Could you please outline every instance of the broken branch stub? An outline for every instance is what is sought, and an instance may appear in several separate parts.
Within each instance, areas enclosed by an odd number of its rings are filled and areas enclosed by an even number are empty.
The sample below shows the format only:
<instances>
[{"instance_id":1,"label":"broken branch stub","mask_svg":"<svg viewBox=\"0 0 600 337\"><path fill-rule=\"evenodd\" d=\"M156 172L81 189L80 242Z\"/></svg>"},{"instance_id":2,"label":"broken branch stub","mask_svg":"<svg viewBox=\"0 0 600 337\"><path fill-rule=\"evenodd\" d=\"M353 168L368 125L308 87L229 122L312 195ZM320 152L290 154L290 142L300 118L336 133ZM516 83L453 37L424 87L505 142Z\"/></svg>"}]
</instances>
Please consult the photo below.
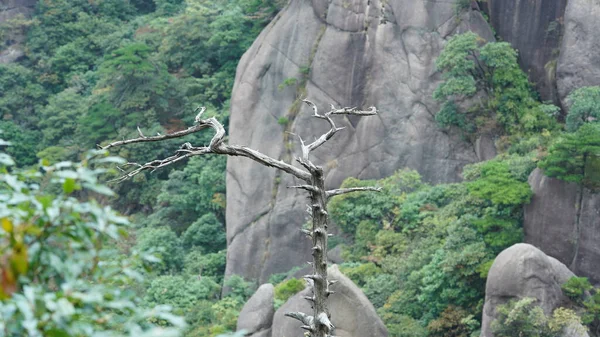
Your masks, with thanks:
<instances>
[{"instance_id":1,"label":"broken branch stub","mask_svg":"<svg viewBox=\"0 0 600 337\"><path fill-rule=\"evenodd\" d=\"M295 158L303 168L297 167L278 159L272 158L256 150L243 146L225 144L225 130L221 123L215 118L202 119L202 114L206 111L204 107L196 109L195 124L187 129L163 135L145 136L139 127L137 129L139 137L110 143L99 148L108 150L114 147L143 142L155 142L182 137L209 128L213 129L215 133L208 146L194 146L190 143L185 143L172 155L163 159L155 159L144 164L128 163L119 169L125 174L114 180L123 181L147 170L153 171L194 156L208 154L215 154L246 157L265 166L272 167L283 171L305 182L304 184L289 187L304 190L309 193L310 204L307 209L312 220L312 229L303 231L312 242L313 273L304 277L313 295L304 297L312 304L313 315L297 312L284 314L302 322L301 328L307 330L312 337L331 337L335 328L330 320L331 316L327 304L327 299L333 292L328 288L336 282L327 279L327 271L328 231L329 215L327 211L327 203L331 197L347 193L370 191L381 191L376 187L361 187L326 190L323 168L310 161L310 153L318 148L344 128L336 126L331 116L338 115L346 115L369 116L378 114L377 109L373 107L363 111L353 107L336 108L332 104L330 110L321 114L313 102L306 100L303 101L312 108L314 118L325 120L331 128L311 143L307 144L299 137L302 152L301 157ZM131 170L125 169L133 166Z\"/></svg>"}]
</instances>

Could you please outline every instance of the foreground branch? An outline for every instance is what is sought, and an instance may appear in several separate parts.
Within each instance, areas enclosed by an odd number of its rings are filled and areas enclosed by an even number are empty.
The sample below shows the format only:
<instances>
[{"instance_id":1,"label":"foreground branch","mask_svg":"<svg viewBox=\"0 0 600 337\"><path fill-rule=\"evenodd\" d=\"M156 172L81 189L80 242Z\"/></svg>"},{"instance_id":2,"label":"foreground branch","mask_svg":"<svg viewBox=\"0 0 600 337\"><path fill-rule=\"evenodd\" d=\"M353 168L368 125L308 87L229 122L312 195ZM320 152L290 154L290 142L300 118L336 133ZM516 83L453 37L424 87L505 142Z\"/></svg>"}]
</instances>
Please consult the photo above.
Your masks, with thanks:
<instances>
[{"instance_id":1,"label":"foreground branch","mask_svg":"<svg viewBox=\"0 0 600 337\"><path fill-rule=\"evenodd\" d=\"M378 187L354 187L352 188L346 188L330 190L326 192L327 194L327 198L330 198L334 196L349 193L358 192L369 191L373 191L380 192L382 188Z\"/></svg>"},{"instance_id":2,"label":"foreground branch","mask_svg":"<svg viewBox=\"0 0 600 337\"><path fill-rule=\"evenodd\" d=\"M126 164L121 169L125 174L114 181L122 181L130 178L143 171L148 170L154 171L158 169L172 164L193 156L206 154L210 153L246 157L266 166L277 168L296 177L305 181L310 181L310 173L279 160L270 157L260 152L243 146L230 145L224 144L225 130L221 123L214 117L204 120L198 120L199 115L195 117L197 124L184 130L168 134L149 137L143 135L140 129L137 130L141 137L131 139L113 142L105 146L98 146L102 149L108 149L119 146L136 143L150 142L154 142L183 137L200 131L207 128L211 128L215 130L215 134L211 140L209 145L204 147L195 147L188 143L183 144L172 156L159 160L154 160L144 164L130 163ZM134 166L138 168L134 170L125 172L124 167Z\"/></svg>"},{"instance_id":3,"label":"foreground branch","mask_svg":"<svg viewBox=\"0 0 600 337\"><path fill-rule=\"evenodd\" d=\"M304 162L308 160L308 154L323 144L338 132L344 129L344 127L337 128L330 115L354 115L363 116L376 115L377 111L375 107L371 107L370 110L364 111L358 110L356 107L352 108L347 107L338 109L332 104L331 106L331 110L323 114L324 115L319 114L317 106L313 102L306 100L302 100L313 109L313 117L326 120L330 126L330 130L308 145L305 145L301 139L302 146L303 158Z\"/></svg>"}]
</instances>

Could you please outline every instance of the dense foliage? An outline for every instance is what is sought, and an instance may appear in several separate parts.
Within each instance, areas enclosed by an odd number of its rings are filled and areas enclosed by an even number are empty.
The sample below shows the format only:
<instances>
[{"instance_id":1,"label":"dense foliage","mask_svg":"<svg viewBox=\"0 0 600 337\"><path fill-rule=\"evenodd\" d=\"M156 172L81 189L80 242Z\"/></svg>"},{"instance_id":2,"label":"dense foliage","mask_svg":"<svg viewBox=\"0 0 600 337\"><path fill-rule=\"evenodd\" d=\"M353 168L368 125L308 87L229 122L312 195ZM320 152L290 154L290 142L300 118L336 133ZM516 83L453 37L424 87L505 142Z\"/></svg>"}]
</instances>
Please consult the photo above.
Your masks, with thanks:
<instances>
[{"instance_id":1,"label":"dense foliage","mask_svg":"<svg viewBox=\"0 0 600 337\"><path fill-rule=\"evenodd\" d=\"M375 195L346 195L337 197L330 203L330 211L334 221L344 224L342 228L353 243L345 249L346 262L341 270L358 284L376 307L394 336L404 336L401 325L412 324L434 336L444 334L451 330L464 331L457 334L467 336L477 329L482 306L487 271L496 254L505 248L521 240L522 204L529 200L531 193L523 175L510 172L506 163L499 159L467 167L470 181L464 183L432 186L422 183L416 171L400 171L388 178L375 182L349 179L343 184L348 187L374 183L382 187L382 193Z\"/></svg>"},{"instance_id":2,"label":"dense foliage","mask_svg":"<svg viewBox=\"0 0 600 337\"><path fill-rule=\"evenodd\" d=\"M583 87L572 92L568 97L570 108L566 118L566 126L567 132L560 136L548 150L548 154L539 165L548 176L555 177L570 182L575 182L592 189L600 189L600 102L600 87Z\"/></svg>"},{"instance_id":3,"label":"dense foliage","mask_svg":"<svg viewBox=\"0 0 600 337\"><path fill-rule=\"evenodd\" d=\"M525 73L520 69L517 60L517 52L506 42L486 42L473 32L457 35L451 38L436 62L437 69L442 72L444 81L437 87L433 97L442 103L441 109L436 115L436 119L442 127L456 126L469 133L480 132L488 132L497 126L509 134L531 133L554 128L554 116L558 111L558 107L539 103Z\"/></svg>"},{"instance_id":4,"label":"dense foliage","mask_svg":"<svg viewBox=\"0 0 600 337\"><path fill-rule=\"evenodd\" d=\"M11 146L0 142L0 198L0 250L0 330L11 336L92 336L94 331L133 336L168 336L182 331L186 337L214 337L235 329L238 313L257 285L238 276L224 277L226 253L225 218L225 157L196 157L184 163L113 186L115 193L97 182L99 173L108 179L116 174L99 168L119 159L85 154L97 144L137 134L137 126L147 135L174 131L192 123L195 105L203 104L226 125L229 100L239 58L283 4L277 0L54 0L38 1L33 18L13 20L1 28L0 38L7 39L15 32L25 32L24 56L15 63L0 65L0 128ZM487 273L497 253L522 239L522 208L532 197L526 178L537 165L548 175L591 188L600 188L600 88L578 88L569 97L569 113L561 115L558 107L540 102L517 62L518 54L507 42L484 42L472 32L451 37L436 63L443 79L433 96L442 104L435 118L442 128L457 129L470 141L484 133L494 136L500 153L495 159L464 167L462 183L431 185L422 182L418 172L405 169L378 181L345 180L344 187L380 185L383 193L347 194L332 199L329 212L343 235L331 240L342 243L345 262L340 269L360 286L382 316L391 336L477 336ZM547 318L529 298L499 307L500 317L493 327L499 337L534 328L539 336L552 336L567 322L576 321L575 312L561 310ZM578 313L590 328L600 330L600 293L583 280L571 280L564 289L583 309ZM269 278L274 285L276 307L304 288L303 281L292 278L295 269ZM138 146L121 149L119 154L135 162L170 154L179 142ZM131 218L133 225L108 207L109 203ZM207 135L193 136L185 140L205 144ZM565 117L567 132L561 132L557 118ZM470 1L457 1L457 11L469 7ZM297 80L290 77L280 87L296 84Z\"/></svg>"},{"instance_id":5,"label":"dense foliage","mask_svg":"<svg viewBox=\"0 0 600 337\"><path fill-rule=\"evenodd\" d=\"M558 308L552 313L551 317L546 316L542 308L535 304L536 300L532 298L524 298L517 301L513 300L506 304L498 306L497 310L498 314L498 318L491 325L492 331L496 336L503 337L523 336L538 337L558 337L563 336L563 329L566 327L573 327L573 324L580 323L580 319L575 312L569 309L562 308ZM585 329L579 329L582 331L572 331L576 334L581 334L585 333Z\"/></svg>"},{"instance_id":6,"label":"dense foliage","mask_svg":"<svg viewBox=\"0 0 600 337\"><path fill-rule=\"evenodd\" d=\"M127 256L117 249L119 242L125 240L129 222L109 208L99 205L91 196L111 195L113 191L98 183L98 175L105 172L96 165L114 162L116 158L88 156L83 164L64 162L52 166L44 164L39 168L28 170L14 170L12 159L4 154L0 154L0 257L0 335L5 336L178 336L185 324L183 319L170 313L162 301L154 306L142 306L142 301L132 288L144 279L142 267L145 259L153 262L154 257L141 255L136 251L131 251ZM152 322L163 322L159 326Z\"/></svg>"},{"instance_id":7,"label":"dense foliage","mask_svg":"<svg viewBox=\"0 0 600 337\"><path fill-rule=\"evenodd\" d=\"M18 18L1 27L3 40L24 32L23 49L26 55L14 63L0 65L0 126L2 137L13 142L11 147L2 146L21 168L35 167L40 159L47 165L56 164L66 173L65 160L77 161L98 144L137 133L136 128L148 135L176 130L192 123L195 105L203 104L226 125L228 105L237 64L242 54L282 6L284 2L253 0L216 1L196 0L54 0L38 1L32 19ZM215 336L235 329L237 314L255 286L238 277L224 280L225 260L225 157L207 157L194 159L168 170L140 176L132 181L112 186L116 193L99 197L100 205L112 204L131 218L136 225L120 226L126 221L101 206L75 206L73 196L83 200L89 195L76 176L66 184L68 199L56 199L56 210L64 211L58 203L66 202L64 225L58 217L46 230L75 225L76 233L57 237L56 256L44 258L26 270L17 270L28 275L61 259L60 270L48 275L48 279L64 274L75 295L71 296L67 290L39 288L44 282L18 284L16 291L6 282L1 287L15 293L3 309L17 308L48 293L48 301L38 304L57 313L44 320L54 320L56 325L46 324L44 336L92 336L91 332L65 330L79 321L127 334L138 325L146 330L156 324L165 326L183 322L178 316L169 316L162 306L169 305L189 322L186 336ZM120 150L119 154L131 160L142 161L170 153L178 144L174 142L161 145L142 145ZM29 319L20 329L35 329L29 313L16 310L9 330ZM53 190L40 195L39 214L51 209ZM134 252L152 257L153 264L133 262ZM151 308L160 304L152 319L136 307ZM90 249L89 253L65 258L66 251ZM187 141L202 143L207 135L188 137ZM97 233L92 232L95 222L108 226ZM40 176L26 179L54 186ZM223 286L230 290L226 297L220 296ZM78 207L79 217L66 209ZM108 172L104 179L111 179L117 172ZM89 287L91 297L80 298ZM154 335L169 336L165 329ZM117 310L110 320L107 310ZM61 285L57 279L46 286ZM98 302L98 312L89 311ZM141 332L132 332L132 336L142 336ZM14 255L19 262L25 256ZM75 328L87 329L85 323ZM109 250L104 241L111 241ZM143 280L137 274L146 274Z\"/></svg>"}]
</instances>

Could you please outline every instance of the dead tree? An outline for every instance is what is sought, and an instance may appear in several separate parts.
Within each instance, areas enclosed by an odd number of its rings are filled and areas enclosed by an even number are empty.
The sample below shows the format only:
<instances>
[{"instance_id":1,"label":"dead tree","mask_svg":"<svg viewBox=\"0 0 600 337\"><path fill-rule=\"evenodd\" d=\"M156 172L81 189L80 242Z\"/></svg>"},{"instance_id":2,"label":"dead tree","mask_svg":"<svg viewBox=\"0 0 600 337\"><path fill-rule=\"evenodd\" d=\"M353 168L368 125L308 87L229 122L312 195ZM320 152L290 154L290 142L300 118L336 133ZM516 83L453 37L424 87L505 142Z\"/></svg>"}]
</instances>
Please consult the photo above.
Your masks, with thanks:
<instances>
[{"instance_id":1,"label":"dead tree","mask_svg":"<svg viewBox=\"0 0 600 337\"><path fill-rule=\"evenodd\" d=\"M106 150L115 147L135 143L154 142L178 138L209 128L214 129L215 134L208 146L195 146L186 142L171 156L164 159L154 160L144 164L128 163L121 168L123 175L116 181L124 181L145 170L153 171L193 156L208 154L216 154L247 157L263 165L276 168L294 176L304 183L289 187L308 191L310 203L307 210L312 220L312 230L301 230L312 240L313 272L305 277L313 296L305 297L311 304L314 310L313 315L299 312L286 313L286 315L302 322L302 328L308 331L311 337L332 337L334 331L327 305L327 298L335 292L330 289L336 281L327 279L328 222L327 203L332 196L361 191L379 191L379 188L369 187L346 188L329 190L325 188L323 168L314 164L309 157L311 152L317 149L344 128L335 126L332 115L349 115L368 116L377 114L376 108L372 107L365 111L354 108L336 108L332 105L329 111L321 114L314 103L304 100L313 110L313 117L326 121L330 125L330 130L308 145L299 137L302 154L296 160L300 167L272 158L245 146L231 145L225 143L225 129L216 118L201 119L205 108L201 108L195 119L195 125L184 130L165 135L147 136L138 128L139 137L115 142L99 147Z\"/></svg>"}]
</instances>

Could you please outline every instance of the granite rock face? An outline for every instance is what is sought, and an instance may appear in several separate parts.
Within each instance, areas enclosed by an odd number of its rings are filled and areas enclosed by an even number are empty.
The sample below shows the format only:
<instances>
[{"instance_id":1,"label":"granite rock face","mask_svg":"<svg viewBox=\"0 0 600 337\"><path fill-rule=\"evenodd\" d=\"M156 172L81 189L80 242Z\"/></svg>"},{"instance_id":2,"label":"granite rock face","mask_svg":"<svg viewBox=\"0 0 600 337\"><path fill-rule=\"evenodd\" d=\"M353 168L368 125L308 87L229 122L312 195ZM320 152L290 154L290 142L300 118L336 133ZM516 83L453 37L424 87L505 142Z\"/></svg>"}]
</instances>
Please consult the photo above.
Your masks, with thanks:
<instances>
[{"instance_id":1,"label":"granite rock face","mask_svg":"<svg viewBox=\"0 0 600 337\"><path fill-rule=\"evenodd\" d=\"M28 17L32 13L37 1L38 0L0 0L0 26L18 15L21 15ZM14 62L24 55L24 54L19 45L23 37L18 32L11 34L8 38L8 44L4 46L0 44L0 64L4 64Z\"/></svg>"},{"instance_id":2,"label":"granite rock face","mask_svg":"<svg viewBox=\"0 0 600 337\"><path fill-rule=\"evenodd\" d=\"M519 51L519 61L522 68L528 74L531 81L535 83L542 99L558 102L558 95L556 87L555 76L560 45L560 38L563 31L563 18L567 0L531 0L527 1L511 0L488 0L487 7L491 23L500 38L508 42Z\"/></svg>"},{"instance_id":3,"label":"granite rock face","mask_svg":"<svg viewBox=\"0 0 600 337\"><path fill-rule=\"evenodd\" d=\"M600 2L593 0L569 0L564 17L565 25L564 35L561 48L557 71L557 85L559 94L564 106L566 106L564 101L568 94L575 89L584 86L600 85L600 41L597 37L597 33L600 28L600 21L596 19L600 16Z\"/></svg>"},{"instance_id":4,"label":"granite rock face","mask_svg":"<svg viewBox=\"0 0 600 337\"><path fill-rule=\"evenodd\" d=\"M0 24L5 22L9 20L19 14L30 15L38 0L0 0Z\"/></svg>"},{"instance_id":5,"label":"granite rock face","mask_svg":"<svg viewBox=\"0 0 600 337\"><path fill-rule=\"evenodd\" d=\"M336 265L328 268L328 279L334 279L339 281L334 286L336 293L329 297L329 308L332 315L331 320L333 324L336 328L335 335L341 337L387 337L388 334L384 324L377 315L374 307L358 287L349 279L341 273ZM301 336L303 330L299 327L303 324L298 321L284 316L285 312L302 312L312 314L309 302L302 297L311 295L310 289L306 289L292 297L282 306L277 310L273 318L272 333L272 337L279 336L284 337Z\"/></svg>"},{"instance_id":6,"label":"granite rock face","mask_svg":"<svg viewBox=\"0 0 600 337\"><path fill-rule=\"evenodd\" d=\"M600 284L600 269L597 264L600 259L600 213L600 193L595 193L574 183L570 183L545 176L541 170L535 169L529 177L529 183L534 193L531 203L525 207L524 228L526 242L534 245L566 265L577 275L588 277L592 283Z\"/></svg>"},{"instance_id":7,"label":"granite rock face","mask_svg":"<svg viewBox=\"0 0 600 337\"><path fill-rule=\"evenodd\" d=\"M525 297L537 298L537 303L544 311L546 315L551 315L554 309L568 302L568 298L562 293L561 285L574 275L565 265L554 259L532 245L526 244L516 244L502 251L496 258L488 274L482 322L482 337L493 337L491 330L491 323L496 317L496 308L514 299L518 300Z\"/></svg>"},{"instance_id":8,"label":"granite rock face","mask_svg":"<svg viewBox=\"0 0 600 337\"><path fill-rule=\"evenodd\" d=\"M440 106L432 98L432 92L440 81L434 63L448 37L456 32L475 31L484 38L493 39L491 30L479 12L468 10L457 19L453 1L386 0L384 8L378 0L361 1L292 0L260 35L239 63L231 102L230 143L245 145L290 163L298 152L297 134L309 142L326 131L328 126L310 116L309 109L295 99L302 94L326 110L331 102L339 106L378 107L380 116L361 118L337 118L337 125L347 127L316 152L313 158L316 163L325 167L327 187L338 186L346 177L379 178L391 175L396 170L406 167L418 170L425 180L432 183L456 181L463 166L478 160L473 144L467 144L457 135L444 133L435 125L434 116ZM229 158L227 170L227 225L228 253L226 275L236 274L263 282L273 273L284 272L311 259L309 242L298 230L307 220L305 216L305 194L285 187L296 184L289 176L241 158ZM287 79L296 79L296 84L285 85Z\"/></svg>"},{"instance_id":9,"label":"granite rock face","mask_svg":"<svg viewBox=\"0 0 600 337\"><path fill-rule=\"evenodd\" d=\"M270 326L271 328L274 312L274 286L271 284L262 284L246 303L239 314L237 324L237 330L245 330L248 335L253 337L266 336L270 336Z\"/></svg>"}]
</instances>

